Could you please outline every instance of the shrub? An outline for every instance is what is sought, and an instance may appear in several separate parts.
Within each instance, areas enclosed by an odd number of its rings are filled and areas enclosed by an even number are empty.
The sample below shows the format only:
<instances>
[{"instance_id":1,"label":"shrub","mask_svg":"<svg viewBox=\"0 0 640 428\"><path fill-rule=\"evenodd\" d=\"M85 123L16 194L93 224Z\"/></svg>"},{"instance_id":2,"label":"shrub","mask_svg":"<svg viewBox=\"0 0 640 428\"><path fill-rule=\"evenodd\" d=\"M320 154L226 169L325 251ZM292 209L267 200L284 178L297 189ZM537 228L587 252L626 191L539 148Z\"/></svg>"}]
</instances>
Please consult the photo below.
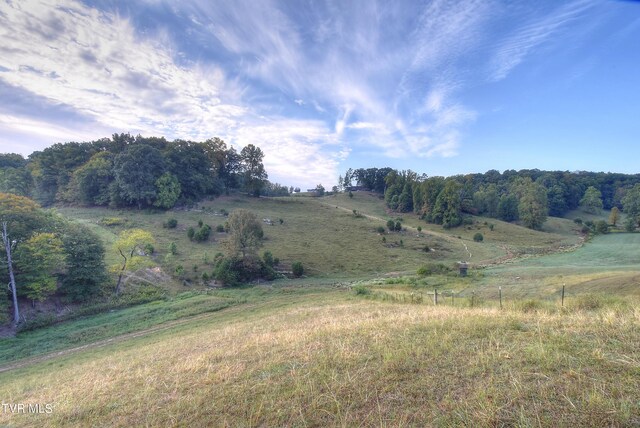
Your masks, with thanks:
<instances>
[{"instance_id":1,"label":"shrub","mask_svg":"<svg viewBox=\"0 0 640 428\"><path fill-rule=\"evenodd\" d=\"M49 313L42 313L44 314L39 314L22 322L19 323L17 327L17 332L21 332L34 330L40 328L49 326L55 324L57 320L55 314Z\"/></svg>"},{"instance_id":2,"label":"shrub","mask_svg":"<svg viewBox=\"0 0 640 428\"><path fill-rule=\"evenodd\" d=\"M198 220L198 227L202 228L201 227L203 226L203 222L200 218L200 220Z\"/></svg>"},{"instance_id":3,"label":"shrub","mask_svg":"<svg viewBox=\"0 0 640 428\"><path fill-rule=\"evenodd\" d=\"M401 225L400 221L398 221L396 222L394 227L395 231L401 231L402 229L402 223Z\"/></svg>"},{"instance_id":4,"label":"shrub","mask_svg":"<svg viewBox=\"0 0 640 428\"><path fill-rule=\"evenodd\" d=\"M389 230L390 231L394 231L395 229L395 222L392 220L388 220L387 223L387 227Z\"/></svg>"},{"instance_id":5,"label":"shrub","mask_svg":"<svg viewBox=\"0 0 640 428\"><path fill-rule=\"evenodd\" d=\"M580 218L575 218L574 220L574 224L575 223L579 225L583 223L582 219Z\"/></svg>"},{"instance_id":6,"label":"shrub","mask_svg":"<svg viewBox=\"0 0 640 428\"><path fill-rule=\"evenodd\" d=\"M427 276L437 274L445 274L450 273L452 269L448 266L442 263L429 263L422 266L417 270L417 274L423 276Z\"/></svg>"},{"instance_id":7,"label":"shrub","mask_svg":"<svg viewBox=\"0 0 640 428\"><path fill-rule=\"evenodd\" d=\"M349 198L353 198L354 194L353 196L352 190L351 192L350 190L348 194Z\"/></svg>"},{"instance_id":8,"label":"shrub","mask_svg":"<svg viewBox=\"0 0 640 428\"><path fill-rule=\"evenodd\" d=\"M269 251L265 251L263 254L263 260L266 265L270 267L274 266L274 259L272 253Z\"/></svg>"},{"instance_id":9,"label":"shrub","mask_svg":"<svg viewBox=\"0 0 640 428\"><path fill-rule=\"evenodd\" d=\"M195 233L195 229L193 227L189 227L188 232L187 230L187 235L190 240L193 240Z\"/></svg>"},{"instance_id":10,"label":"shrub","mask_svg":"<svg viewBox=\"0 0 640 428\"><path fill-rule=\"evenodd\" d=\"M205 224L194 234L193 239L197 242L203 242L209 239L210 234L211 232L211 228L210 226Z\"/></svg>"},{"instance_id":11,"label":"shrub","mask_svg":"<svg viewBox=\"0 0 640 428\"><path fill-rule=\"evenodd\" d=\"M172 242L169 247L169 251L172 255L176 255L178 252L177 248L177 244L174 242Z\"/></svg>"},{"instance_id":12,"label":"shrub","mask_svg":"<svg viewBox=\"0 0 640 428\"><path fill-rule=\"evenodd\" d=\"M625 222L624 227L625 225L625 231L629 232L633 232L635 231L636 223L633 217L631 216L629 216Z\"/></svg>"},{"instance_id":13,"label":"shrub","mask_svg":"<svg viewBox=\"0 0 640 428\"><path fill-rule=\"evenodd\" d=\"M127 220L119 217L104 217L98 222L101 224L108 227L119 226L125 224Z\"/></svg>"},{"instance_id":14,"label":"shrub","mask_svg":"<svg viewBox=\"0 0 640 428\"><path fill-rule=\"evenodd\" d=\"M150 255L154 254L155 250L153 245L149 243L147 243L144 247L145 254Z\"/></svg>"},{"instance_id":15,"label":"shrub","mask_svg":"<svg viewBox=\"0 0 640 428\"><path fill-rule=\"evenodd\" d=\"M495 227L496 226L492 223L488 225L490 226L489 227L490 231L493 231Z\"/></svg>"},{"instance_id":16,"label":"shrub","mask_svg":"<svg viewBox=\"0 0 640 428\"><path fill-rule=\"evenodd\" d=\"M466 226L471 225L473 224L473 220L472 218L468 216L464 216L462 220L462 224Z\"/></svg>"},{"instance_id":17,"label":"shrub","mask_svg":"<svg viewBox=\"0 0 640 428\"><path fill-rule=\"evenodd\" d=\"M378 232L376 233L383 234L385 232L385 228L382 226L378 226L376 230Z\"/></svg>"},{"instance_id":18,"label":"shrub","mask_svg":"<svg viewBox=\"0 0 640 428\"><path fill-rule=\"evenodd\" d=\"M602 220L598 220L595 225L595 229L596 233L601 234L605 234L609 233L609 226L606 221Z\"/></svg>"},{"instance_id":19,"label":"shrub","mask_svg":"<svg viewBox=\"0 0 640 428\"><path fill-rule=\"evenodd\" d=\"M292 264L292 272L295 278L296 277L300 277L303 275L304 271L304 270L303 266L301 262L297 261Z\"/></svg>"},{"instance_id":20,"label":"shrub","mask_svg":"<svg viewBox=\"0 0 640 428\"><path fill-rule=\"evenodd\" d=\"M275 266L279 265L280 261L280 259L276 257L276 258L273 259L273 265Z\"/></svg>"},{"instance_id":21,"label":"shrub","mask_svg":"<svg viewBox=\"0 0 640 428\"><path fill-rule=\"evenodd\" d=\"M366 287L363 285L356 285L353 289L356 295L367 295L371 294L371 290Z\"/></svg>"},{"instance_id":22,"label":"shrub","mask_svg":"<svg viewBox=\"0 0 640 428\"><path fill-rule=\"evenodd\" d=\"M164 224L163 222L163 227L166 228L171 229L176 228L178 223L177 219L173 218L170 218L172 219L168 219Z\"/></svg>"},{"instance_id":23,"label":"shrub","mask_svg":"<svg viewBox=\"0 0 640 428\"><path fill-rule=\"evenodd\" d=\"M483 241L483 237L482 233L478 232L473 236L473 240L476 242L481 242Z\"/></svg>"},{"instance_id":24,"label":"shrub","mask_svg":"<svg viewBox=\"0 0 640 428\"><path fill-rule=\"evenodd\" d=\"M429 253L431 249L430 248L428 245L426 245L423 247L423 251L428 253L428 251Z\"/></svg>"},{"instance_id":25,"label":"shrub","mask_svg":"<svg viewBox=\"0 0 640 428\"><path fill-rule=\"evenodd\" d=\"M225 232L225 228L224 225L220 224L216 226L216 232L221 233Z\"/></svg>"},{"instance_id":26,"label":"shrub","mask_svg":"<svg viewBox=\"0 0 640 428\"><path fill-rule=\"evenodd\" d=\"M417 230L419 233L422 232L422 228L423 227L419 226L418 225Z\"/></svg>"},{"instance_id":27,"label":"shrub","mask_svg":"<svg viewBox=\"0 0 640 428\"><path fill-rule=\"evenodd\" d=\"M184 275L185 271L184 267L182 265L178 265L175 269L175 274L181 277Z\"/></svg>"},{"instance_id":28,"label":"shrub","mask_svg":"<svg viewBox=\"0 0 640 428\"><path fill-rule=\"evenodd\" d=\"M210 277L208 273L207 272L203 272L202 275L202 280L205 281L209 281Z\"/></svg>"}]
</instances>

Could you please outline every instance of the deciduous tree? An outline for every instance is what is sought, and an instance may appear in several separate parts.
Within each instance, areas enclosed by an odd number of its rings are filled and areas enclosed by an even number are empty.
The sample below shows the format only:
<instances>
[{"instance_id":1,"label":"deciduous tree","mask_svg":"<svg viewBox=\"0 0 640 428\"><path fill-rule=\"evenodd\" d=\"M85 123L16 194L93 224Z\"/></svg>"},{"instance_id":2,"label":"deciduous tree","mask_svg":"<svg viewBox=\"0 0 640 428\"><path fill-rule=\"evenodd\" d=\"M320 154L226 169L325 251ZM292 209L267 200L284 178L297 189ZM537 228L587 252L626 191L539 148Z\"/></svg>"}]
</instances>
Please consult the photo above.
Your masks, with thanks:
<instances>
[{"instance_id":1,"label":"deciduous tree","mask_svg":"<svg viewBox=\"0 0 640 428\"><path fill-rule=\"evenodd\" d=\"M583 197L580 201L580 205L583 207L586 212L595 214L601 211L603 207L602 197L602 193L596 188L590 185L585 192Z\"/></svg>"},{"instance_id":2,"label":"deciduous tree","mask_svg":"<svg viewBox=\"0 0 640 428\"><path fill-rule=\"evenodd\" d=\"M120 293L122 278L127 269L129 269L133 266L135 266L135 257L140 257L139 251L140 252L148 245L155 245L155 241L151 233L140 229L132 229L121 232L114 246L114 247L118 254L122 257L123 261L119 274L115 290L116 296Z\"/></svg>"},{"instance_id":3,"label":"deciduous tree","mask_svg":"<svg viewBox=\"0 0 640 428\"><path fill-rule=\"evenodd\" d=\"M250 144L243 148L240 154L241 165L244 181L244 185L247 192L255 196L259 196L262 189L265 185L268 178L267 174L264 168L263 162L264 154L260 148Z\"/></svg>"},{"instance_id":4,"label":"deciduous tree","mask_svg":"<svg viewBox=\"0 0 640 428\"><path fill-rule=\"evenodd\" d=\"M262 241L264 235L262 226L255 214L247 210L241 209L237 209L230 214L228 218L229 235L224 244L228 256L233 258L240 255L244 258L247 254L255 254Z\"/></svg>"},{"instance_id":5,"label":"deciduous tree","mask_svg":"<svg viewBox=\"0 0 640 428\"><path fill-rule=\"evenodd\" d=\"M156 199L154 203L154 206L168 209L173 207L179 199L181 192L181 185L177 178L171 173L167 172L158 178L155 183L157 191Z\"/></svg>"},{"instance_id":6,"label":"deciduous tree","mask_svg":"<svg viewBox=\"0 0 640 428\"><path fill-rule=\"evenodd\" d=\"M65 259L63 244L59 237L52 233L37 233L22 243L16 252L17 266L20 275L21 283L21 292L35 304L36 301L43 301L57 290L57 281L56 274L62 273L64 269Z\"/></svg>"},{"instance_id":7,"label":"deciduous tree","mask_svg":"<svg viewBox=\"0 0 640 428\"><path fill-rule=\"evenodd\" d=\"M115 182L119 193L122 198L129 203L137 205L140 210L144 205L150 205L155 199L157 194L156 181L162 174L165 166L163 158L159 150L147 145L141 144L137 145L129 146L125 151L117 156L114 163Z\"/></svg>"}]
</instances>

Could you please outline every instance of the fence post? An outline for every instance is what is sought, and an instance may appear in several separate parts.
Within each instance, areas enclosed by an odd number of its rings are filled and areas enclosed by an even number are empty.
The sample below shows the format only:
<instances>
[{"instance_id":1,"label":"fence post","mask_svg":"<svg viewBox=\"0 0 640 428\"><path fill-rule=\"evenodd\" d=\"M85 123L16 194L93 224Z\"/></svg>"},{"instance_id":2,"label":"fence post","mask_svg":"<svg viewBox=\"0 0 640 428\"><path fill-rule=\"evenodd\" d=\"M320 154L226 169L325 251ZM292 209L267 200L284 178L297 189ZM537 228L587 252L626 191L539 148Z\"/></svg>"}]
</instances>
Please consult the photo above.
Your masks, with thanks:
<instances>
[{"instance_id":1,"label":"fence post","mask_svg":"<svg viewBox=\"0 0 640 428\"><path fill-rule=\"evenodd\" d=\"M502 293L501 286L499 286L499 295L500 305L500 309L504 308L503 307L502 300Z\"/></svg>"},{"instance_id":2,"label":"fence post","mask_svg":"<svg viewBox=\"0 0 640 428\"><path fill-rule=\"evenodd\" d=\"M561 305L563 308L564 304L565 291L565 287L564 283L562 287L561 298Z\"/></svg>"},{"instance_id":3,"label":"fence post","mask_svg":"<svg viewBox=\"0 0 640 428\"><path fill-rule=\"evenodd\" d=\"M454 306L454 290L451 290L451 296L452 306Z\"/></svg>"},{"instance_id":4,"label":"fence post","mask_svg":"<svg viewBox=\"0 0 640 428\"><path fill-rule=\"evenodd\" d=\"M471 307L474 307L474 301L475 293L476 292L472 291L471 302Z\"/></svg>"},{"instance_id":5,"label":"fence post","mask_svg":"<svg viewBox=\"0 0 640 428\"><path fill-rule=\"evenodd\" d=\"M438 298L437 289L434 289L434 304L436 305L438 304L437 299Z\"/></svg>"}]
</instances>

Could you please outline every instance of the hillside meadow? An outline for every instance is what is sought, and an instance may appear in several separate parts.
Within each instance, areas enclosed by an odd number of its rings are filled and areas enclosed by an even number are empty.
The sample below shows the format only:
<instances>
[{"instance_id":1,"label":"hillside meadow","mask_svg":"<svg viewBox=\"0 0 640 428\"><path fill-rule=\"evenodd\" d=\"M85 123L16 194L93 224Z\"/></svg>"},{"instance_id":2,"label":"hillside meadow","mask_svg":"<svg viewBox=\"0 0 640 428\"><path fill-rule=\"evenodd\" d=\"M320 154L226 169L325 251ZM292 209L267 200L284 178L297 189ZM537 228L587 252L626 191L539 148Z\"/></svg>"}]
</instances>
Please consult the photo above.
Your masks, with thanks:
<instances>
[{"instance_id":1,"label":"hillside meadow","mask_svg":"<svg viewBox=\"0 0 640 428\"><path fill-rule=\"evenodd\" d=\"M227 234L215 232L217 226L226 223L224 214L240 208L252 211L261 219L270 219L273 225L262 223L266 238L260 252L269 251L282 262L285 269L294 261L301 261L310 276L329 278L358 278L363 275L368 276L384 275L393 272L413 273L422 264L430 262L452 263L462 260L478 264L489 263L526 252L544 252L580 243L576 225L567 219L550 219L542 233L497 220L475 217L473 224L446 231L439 226L427 224L412 214L401 215L385 211L384 202L377 195L366 192L356 192L352 199L343 194L324 197L249 198L242 196L227 196L203 202L188 210L173 210L165 212L92 208L58 208L59 213L88 225L103 239L107 247L107 264L118 265L119 255L110 248L120 231L131 228L141 228L152 232L156 240L152 263L177 279L197 285L203 272L211 271L214 257L222 248L220 244ZM215 229L207 243L194 243L187 238L188 227L197 227L199 220ZM402 222L403 231L379 233L376 228L385 226L389 219ZM163 224L171 217L179 222L175 229L163 229ZM486 239L481 243L473 242L473 234L482 232ZM169 254L169 245L174 242L178 250L176 255ZM175 270L181 265L185 272L180 278L176 278Z\"/></svg>"},{"instance_id":2,"label":"hillside meadow","mask_svg":"<svg viewBox=\"0 0 640 428\"><path fill-rule=\"evenodd\" d=\"M568 301L565 309L510 305L504 309L389 302L357 295L345 287L289 288L264 293L259 299L209 314L168 329L63 356L0 374L0 395L9 402L53 404L52 414L1 414L0 423L17 426L354 426L637 426L640 410L637 393L640 383L640 313L636 301L608 303L594 309L579 300Z\"/></svg>"},{"instance_id":3,"label":"hillside meadow","mask_svg":"<svg viewBox=\"0 0 640 428\"><path fill-rule=\"evenodd\" d=\"M155 285L167 291L162 300L71 320L0 340L0 396L4 402L51 405L54 411L46 414L0 413L0 425L17 426L624 426L640 425L640 296L637 279L640 275L640 234L616 233L585 240L574 221L551 217L540 232L481 216L451 231L424 223L412 215L399 216L384 210L383 202L373 194L356 192L353 198L343 195L322 197L256 198L229 196L205 202L189 210L162 212L61 207L58 212L92 227L110 247L121 230L138 227L152 232L157 242L148 267L166 273ZM253 283L239 288L209 288L199 275L208 271L226 233L216 231L207 243L195 243L188 240L186 230L201 220L215 229L235 208L246 208L274 224L263 223L266 238L260 251L271 251L285 270L294 260L303 262L307 274L302 278ZM468 277L461 278L453 267L460 259L472 263ZM402 222L402 232L377 231L390 219ZM438 270L425 276L415 274L420 265ZM162 227L170 217L179 220L175 230ZM107 250L107 263L118 263L115 252ZM478 231L485 237L481 243L472 239ZM174 271L179 264L187 268L181 276ZM433 301L434 289L441 295L437 306ZM559 291L565 285L566 299L561 302ZM167 251L173 241L178 254Z\"/></svg>"}]
</instances>

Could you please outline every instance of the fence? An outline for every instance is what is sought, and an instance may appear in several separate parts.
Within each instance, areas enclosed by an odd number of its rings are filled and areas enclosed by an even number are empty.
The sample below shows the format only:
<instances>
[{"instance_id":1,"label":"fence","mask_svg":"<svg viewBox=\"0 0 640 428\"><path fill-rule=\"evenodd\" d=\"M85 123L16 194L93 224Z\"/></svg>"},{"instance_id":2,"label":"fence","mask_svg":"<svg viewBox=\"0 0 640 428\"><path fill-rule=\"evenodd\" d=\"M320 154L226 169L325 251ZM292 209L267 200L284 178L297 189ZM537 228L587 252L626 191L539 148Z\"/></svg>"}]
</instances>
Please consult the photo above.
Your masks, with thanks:
<instances>
[{"instance_id":1,"label":"fence","mask_svg":"<svg viewBox=\"0 0 640 428\"><path fill-rule=\"evenodd\" d=\"M379 299L383 301L416 304L441 305L475 307L496 306L503 310L507 303L529 305L532 310L536 308L535 302L551 304L561 307L565 307L568 298L586 298L593 295L584 293L580 294L569 293L564 284L555 292L546 296L528 297L522 297L510 296L502 286L495 287L495 294L489 292L489 288L483 288L481 294L474 291L460 291L435 289L431 291L405 292L372 291L364 297ZM598 302L593 300L592 305L598 306Z\"/></svg>"}]
</instances>

